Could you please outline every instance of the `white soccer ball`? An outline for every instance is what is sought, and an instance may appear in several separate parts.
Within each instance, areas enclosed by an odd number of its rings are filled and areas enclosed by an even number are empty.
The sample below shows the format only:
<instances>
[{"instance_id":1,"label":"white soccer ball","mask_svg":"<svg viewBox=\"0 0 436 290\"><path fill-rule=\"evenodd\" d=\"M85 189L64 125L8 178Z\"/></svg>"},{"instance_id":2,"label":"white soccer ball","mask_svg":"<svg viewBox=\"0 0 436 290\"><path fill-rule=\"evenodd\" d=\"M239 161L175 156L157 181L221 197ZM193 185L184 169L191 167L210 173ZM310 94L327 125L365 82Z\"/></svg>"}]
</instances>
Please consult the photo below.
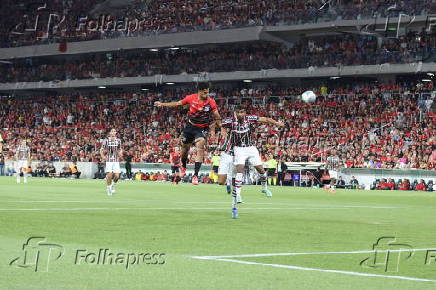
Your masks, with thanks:
<instances>
[{"instance_id":1,"label":"white soccer ball","mask_svg":"<svg viewBox=\"0 0 436 290\"><path fill-rule=\"evenodd\" d=\"M308 103L313 103L315 102L317 97L315 93L312 91L306 91L301 95L303 102Z\"/></svg>"}]
</instances>

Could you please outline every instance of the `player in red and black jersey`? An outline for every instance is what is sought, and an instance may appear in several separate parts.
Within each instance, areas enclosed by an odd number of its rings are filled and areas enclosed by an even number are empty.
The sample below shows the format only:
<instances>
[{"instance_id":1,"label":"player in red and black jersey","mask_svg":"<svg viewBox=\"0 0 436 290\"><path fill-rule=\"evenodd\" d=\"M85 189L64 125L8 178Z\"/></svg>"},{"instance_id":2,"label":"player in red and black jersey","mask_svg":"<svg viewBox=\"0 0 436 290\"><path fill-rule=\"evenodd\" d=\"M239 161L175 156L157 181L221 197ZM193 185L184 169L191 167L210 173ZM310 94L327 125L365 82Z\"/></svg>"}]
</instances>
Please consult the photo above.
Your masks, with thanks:
<instances>
[{"instance_id":1,"label":"player in red and black jersey","mask_svg":"<svg viewBox=\"0 0 436 290\"><path fill-rule=\"evenodd\" d=\"M179 101L166 103L159 102L155 102L155 106L160 107L165 107L172 108L189 104L188 121L183 131L182 140L181 160L182 166L180 171L182 177L185 173L189 150L192 145L195 144L196 150L195 169L192 181L193 184L198 184L198 174L204 159L204 154L206 139L210 131L209 137L213 143L215 136L215 129L217 125L221 128L221 118L215 100L209 97L209 84L205 82L198 85L198 92L195 94L188 95L183 99Z\"/></svg>"},{"instance_id":2,"label":"player in red and black jersey","mask_svg":"<svg viewBox=\"0 0 436 290\"><path fill-rule=\"evenodd\" d=\"M173 174L172 181L173 184L178 184L178 183L180 180L180 173L181 159L181 155L179 151L178 147L175 147L173 152L170 155L170 159L172 174Z\"/></svg>"}]
</instances>

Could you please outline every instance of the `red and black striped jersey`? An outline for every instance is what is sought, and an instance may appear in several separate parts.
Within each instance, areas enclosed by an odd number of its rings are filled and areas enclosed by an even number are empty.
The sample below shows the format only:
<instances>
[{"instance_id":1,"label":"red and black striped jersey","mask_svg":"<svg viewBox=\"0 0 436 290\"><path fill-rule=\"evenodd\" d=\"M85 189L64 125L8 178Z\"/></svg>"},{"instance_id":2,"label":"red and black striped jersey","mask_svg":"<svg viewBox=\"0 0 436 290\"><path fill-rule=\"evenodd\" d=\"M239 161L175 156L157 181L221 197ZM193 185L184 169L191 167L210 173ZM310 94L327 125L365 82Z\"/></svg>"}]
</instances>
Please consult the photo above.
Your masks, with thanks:
<instances>
[{"instance_id":1,"label":"red and black striped jersey","mask_svg":"<svg viewBox=\"0 0 436 290\"><path fill-rule=\"evenodd\" d=\"M181 161L181 154L178 152L173 152L172 151L171 156L172 165L177 166L179 166Z\"/></svg>"},{"instance_id":2,"label":"red and black striped jersey","mask_svg":"<svg viewBox=\"0 0 436 290\"><path fill-rule=\"evenodd\" d=\"M211 124L212 120L212 113L217 111L217 105L214 99L209 97L205 100L200 100L198 94L187 95L181 102L184 105L189 103L189 120L192 125L202 128L207 127Z\"/></svg>"}]
</instances>

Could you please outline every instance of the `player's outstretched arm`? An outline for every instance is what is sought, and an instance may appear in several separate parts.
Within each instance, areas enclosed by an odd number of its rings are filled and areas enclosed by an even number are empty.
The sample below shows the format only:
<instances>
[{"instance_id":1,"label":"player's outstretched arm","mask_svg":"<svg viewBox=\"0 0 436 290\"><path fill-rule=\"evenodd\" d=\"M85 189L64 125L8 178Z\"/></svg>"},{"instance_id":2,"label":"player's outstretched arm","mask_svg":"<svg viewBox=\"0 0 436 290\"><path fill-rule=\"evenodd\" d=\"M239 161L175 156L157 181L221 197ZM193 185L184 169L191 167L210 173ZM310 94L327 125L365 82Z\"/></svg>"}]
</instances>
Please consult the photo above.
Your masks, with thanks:
<instances>
[{"instance_id":1,"label":"player's outstretched arm","mask_svg":"<svg viewBox=\"0 0 436 290\"><path fill-rule=\"evenodd\" d=\"M153 104L157 107L167 107L169 108L181 106L184 104L180 101L164 103L159 101L157 101Z\"/></svg>"},{"instance_id":2,"label":"player's outstretched arm","mask_svg":"<svg viewBox=\"0 0 436 290\"><path fill-rule=\"evenodd\" d=\"M106 161L105 150L104 151L104 147L103 145L100 149L100 155L102 159L102 161Z\"/></svg>"},{"instance_id":3,"label":"player's outstretched arm","mask_svg":"<svg viewBox=\"0 0 436 290\"><path fill-rule=\"evenodd\" d=\"M215 140L216 135L215 131L216 127L221 128L222 126L221 121L221 117L218 111L216 110L212 112L212 115L214 119L214 123L213 121L209 128L210 133L209 138L213 143Z\"/></svg>"},{"instance_id":4,"label":"player's outstretched arm","mask_svg":"<svg viewBox=\"0 0 436 290\"><path fill-rule=\"evenodd\" d=\"M264 123L267 124L274 125L278 127L284 127L284 123L279 121L276 121L271 118L261 117L259 117L258 122Z\"/></svg>"},{"instance_id":5,"label":"player's outstretched arm","mask_svg":"<svg viewBox=\"0 0 436 290\"><path fill-rule=\"evenodd\" d=\"M222 126L221 117L218 111L219 110L214 110L212 114L214 118L216 126L219 128L223 127Z\"/></svg>"}]
</instances>

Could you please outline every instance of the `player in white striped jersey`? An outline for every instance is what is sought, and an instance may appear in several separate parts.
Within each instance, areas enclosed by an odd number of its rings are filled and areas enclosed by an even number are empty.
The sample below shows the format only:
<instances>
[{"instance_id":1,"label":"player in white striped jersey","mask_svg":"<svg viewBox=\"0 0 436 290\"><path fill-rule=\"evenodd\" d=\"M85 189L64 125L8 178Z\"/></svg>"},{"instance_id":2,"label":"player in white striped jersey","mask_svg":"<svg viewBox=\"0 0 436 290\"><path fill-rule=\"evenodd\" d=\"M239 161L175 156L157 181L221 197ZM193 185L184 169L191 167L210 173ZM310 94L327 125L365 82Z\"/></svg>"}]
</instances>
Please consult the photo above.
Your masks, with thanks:
<instances>
[{"instance_id":1,"label":"player in white striped jersey","mask_svg":"<svg viewBox=\"0 0 436 290\"><path fill-rule=\"evenodd\" d=\"M341 161L337 153L336 149L332 149L330 155L327 159L326 166L329 171L329 175L331 180L330 186L327 186L325 189L329 190L331 193L335 193L336 187L336 181L338 177L338 173L340 169L341 165Z\"/></svg>"},{"instance_id":2,"label":"player in white striped jersey","mask_svg":"<svg viewBox=\"0 0 436 290\"><path fill-rule=\"evenodd\" d=\"M106 174L107 192L108 195L113 195L115 192L115 186L119 179L121 171L119 162L123 153L121 142L116 136L117 132L115 129L111 129L108 138L104 140L102 146L100 150L100 154L106 162L106 166L105 170Z\"/></svg>"},{"instance_id":3,"label":"player in white striped jersey","mask_svg":"<svg viewBox=\"0 0 436 290\"><path fill-rule=\"evenodd\" d=\"M4 152L3 151L3 145L4 141L0 132L0 153Z\"/></svg>"},{"instance_id":4,"label":"player in white striped jersey","mask_svg":"<svg viewBox=\"0 0 436 290\"><path fill-rule=\"evenodd\" d=\"M238 107L235 111L235 117L231 123L225 126L230 127L231 140L234 150L234 164L236 169L235 186L233 191L232 214L233 219L238 217L236 205L237 201L237 196L241 194L241 192L243 177L246 161L256 169L260 176L262 187L262 192L266 194L267 197L271 197L272 194L267 187L266 177L266 173L263 167L259 152L255 145L255 141L252 135L254 133L253 124L257 122L273 125L279 127L285 126L282 122L278 122L270 118L260 117L253 115L247 115L245 107Z\"/></svg>"},{"instance_id":5,"label":"player in white striped jersey","mask_svg":"<svg viewBox=\"0 0 436 290\"><path fill-rule=\"evenodd\" d=\"M231 142L231 134L229 134L230 129L228 127L232 122L233 118L227 118L221 121L223 125L226 125L221 127L221 134L223 138L222 143L220 146L221 155L220 156L220 164L218 170L218 184L222 185L226 184L227 189L227 193L230 194L231 192L232 180L234 176L234 157L233 146Z\"/></svg>"},{"instance_id":6,"label":"player in white striped jersey","mask_svg":"<svg viewBox=\"0 0 436 290\"><path fill-rule=\"evenodd\" d=\"M27 175L28 177L27 169L29 165L30 159L31 154L29 146L27 146L27 143L25 139L22 139L20 144L17 148L15 153L16 165L16 173L17 183L21 183L20 177L22 174L24 183L27 183Z\"/></svg>"}]
</instances>

